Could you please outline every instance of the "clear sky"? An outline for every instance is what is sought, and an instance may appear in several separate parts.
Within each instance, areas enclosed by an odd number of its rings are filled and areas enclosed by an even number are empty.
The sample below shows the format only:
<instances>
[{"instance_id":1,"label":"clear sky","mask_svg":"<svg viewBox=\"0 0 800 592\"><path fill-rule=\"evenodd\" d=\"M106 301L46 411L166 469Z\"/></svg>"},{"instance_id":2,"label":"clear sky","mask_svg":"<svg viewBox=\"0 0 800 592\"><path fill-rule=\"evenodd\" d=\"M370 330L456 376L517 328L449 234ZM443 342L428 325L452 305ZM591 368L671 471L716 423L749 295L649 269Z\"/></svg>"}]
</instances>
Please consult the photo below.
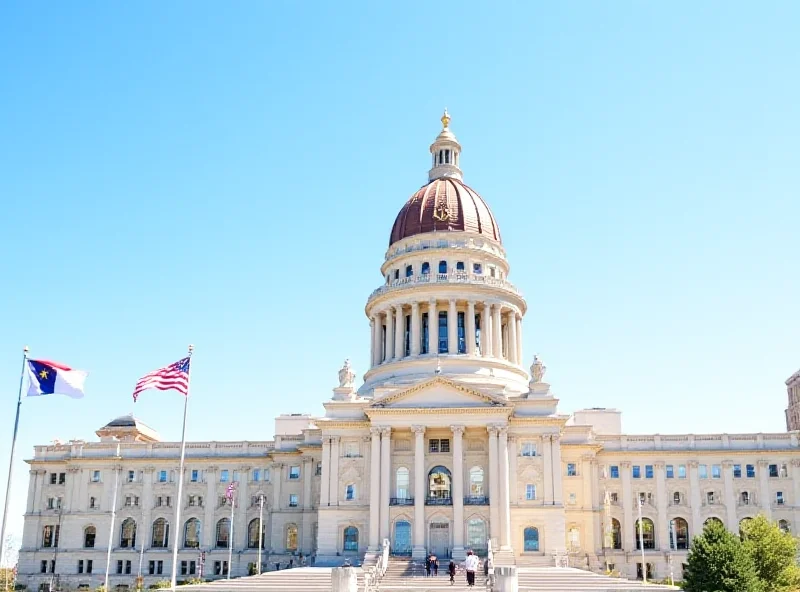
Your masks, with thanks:
<instances>
[{"instance_id":1,"label":"clear sky","mask_svg":"<svg viewBox=\"0 0 800 592\"><path fill-rule=\"evenodd\" d=\"M515 281L529 301L523 329L526 363L539 351L564 413L585 406L620 407L626 432L783 431L786 378L800 367L799 265L800 173L800 2L520 2L489 9L487 3L349 2L3 2L0 26L0 476L3 494L23 344L32 354L91 371L82 402L60 397L24 400L12 503L12 527L20 528L32 447L55 439L86 438L112 418L132 411L168 439L180 438L181 397L174 393L147 392L134 408L130 391L139 375L179 358L195 343L188 439L270 439L275 414L294 412L320 414L346 356L362 374L369 360L369 327L362 307L382 279L379 271L396 211L426 179L431 144L445 105L463 149L465 180L485 197L500 224Z\"/></svg>"}]
</instances>

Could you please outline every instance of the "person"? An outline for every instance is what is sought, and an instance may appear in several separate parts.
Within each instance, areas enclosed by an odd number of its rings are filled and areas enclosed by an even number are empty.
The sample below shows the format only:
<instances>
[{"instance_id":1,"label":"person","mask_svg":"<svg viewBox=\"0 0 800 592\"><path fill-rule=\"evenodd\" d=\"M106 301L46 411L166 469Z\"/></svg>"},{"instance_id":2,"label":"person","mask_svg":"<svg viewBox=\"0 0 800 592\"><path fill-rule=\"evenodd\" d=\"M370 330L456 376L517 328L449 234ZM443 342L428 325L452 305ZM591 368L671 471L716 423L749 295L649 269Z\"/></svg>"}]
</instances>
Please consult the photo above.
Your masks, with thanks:
<instances>
[{"instance_id":1,"label":"person","mask_svg":"<svg viewBox=\"0 0 800 592\"><path fill-rule=\"evenodd\" d=\"M289 570L290 569L293 568L294 560L293 558L290 558L288 565Z\"/></svg>"},{"instance_id":2,"label":"person","mask_svg":"<svg viewBox=\"0 0 800 592\"><path fill-rule=\"evenodd\" d=\"M475 573L478 567L479 561L478 557L469 549L465 562L466 576L468 587L474 587L475 581Z\"/></svg>"},{"instance_id":3,"label":"person","mask_svg":"<svg viewBox=\"0 0 800 592\"><path fill-rule=\"evenodd\" d=\"M434 555L432 558L432 564L433 574L435 577L438 576L439 563L438 558Z\"/></svg>"},{"instance_id":4,"label":"person","mask_svg":"<svg viewBox=\"0 0 800 592\"><path fill-rule=\"evenodd\" d=\"M489 579L490 567L489 558L487 557L484 562L484 568L485 584L488 585L489 583Z\"/></svg>"},{"instance_id":5,"label":"person","mask_svg":"<svg viewBox=\"0 0 800 592\"><path fill-rule=\"evenodd\" d=\"M448 571L450 579L451 586L454 585L455 579L456 570L456 566L455 562L451 559L448 566Z\"/></svg>"},{"instance_id":6,"label":"person","mask_svg":"<svg viewBox=\"0 0 800 592\"><path fill-rule=\"evenodd\" d=\"M426 577L430 577L431 575L432 564L431 557L432 556L428 555L425 561Z\"/></svg>"}]
</instances>

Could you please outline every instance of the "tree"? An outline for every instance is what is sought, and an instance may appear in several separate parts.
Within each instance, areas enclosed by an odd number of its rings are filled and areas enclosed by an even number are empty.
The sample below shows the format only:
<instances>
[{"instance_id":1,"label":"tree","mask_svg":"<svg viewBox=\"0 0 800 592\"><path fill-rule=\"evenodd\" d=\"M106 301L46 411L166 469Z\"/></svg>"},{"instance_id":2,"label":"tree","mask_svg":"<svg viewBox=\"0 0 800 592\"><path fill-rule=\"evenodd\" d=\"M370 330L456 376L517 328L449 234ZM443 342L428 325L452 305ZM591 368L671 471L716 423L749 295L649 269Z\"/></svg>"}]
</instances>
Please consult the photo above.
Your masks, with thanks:
<instances>
[{"instance_id":1,"label":"tree","mask_svg":"<svg viewBox=\"0 0 800 592\"><path fill-rule=\"evenodd\" d=\"M688 566L683 588L689 592L763 592L763 587L757 575L753 559L747 552L739 538L715 521L710 521L701 534L693 539L687 560Z\"/></svg>"},{"instance_id":2,"label":"tree","mask_svg":"<svg viewBox=\"0 0 800 592\"><path fill-rule=\"evenodd\" d=\"M765 592L789 592L800 588L800 571L796 565L797 543L791 534L783 532L776 523L772 523L762 514L743 524L743 546L753 560L757 575L760 579Z\"/></svg>"}]
</instances>

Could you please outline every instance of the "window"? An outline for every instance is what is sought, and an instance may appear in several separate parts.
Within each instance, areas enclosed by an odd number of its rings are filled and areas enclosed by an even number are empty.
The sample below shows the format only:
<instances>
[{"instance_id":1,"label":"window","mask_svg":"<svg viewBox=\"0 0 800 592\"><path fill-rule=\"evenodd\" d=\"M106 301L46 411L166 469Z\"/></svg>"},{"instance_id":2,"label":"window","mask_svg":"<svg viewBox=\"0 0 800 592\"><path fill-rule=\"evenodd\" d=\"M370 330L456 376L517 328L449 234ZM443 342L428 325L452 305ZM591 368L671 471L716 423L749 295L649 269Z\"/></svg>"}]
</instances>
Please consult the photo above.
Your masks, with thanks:
<instances>
[{"instance_id":1,"label":"window","mask_svg":"<svg viewBox=\"0 0 800 592\"><path fill-rule=\"evenodd\" d=\"M666 478L670 479L674 478L674 466L672 465L666 465Z\"/></svg>"},{"instance_id":2,"label":"window","mask_svg":"<svg viewBox=\"0 0 800 592\"><path fill-rule=\"evenodd\" d=\"M349 501L355 500L356 496L356 489L354 484L348 484L346 485L345 494L345 499Z\"/></svg>"},{"instance_id":3,"label":"window","mask_svg":"<svg viewBox=\"0 0 800 592\"><path fill-rule=\"evenodd\" d=\"M118 560L117 563L116 573L119 574L123 574L124 564L123 560Z\"/></svg>"},{"instance_id":4,"label":"window","mask_svg":"<svg viewBox=\"0 0 800 592\"><path fill-rule=\"evenodd\" d=\"M216 547L221 548L226 548L229 546L230 530L230 520L227 518L222 518L217 522L216 529Z\"/></svg>"},{"instance_id":5,"label":"window","mask_svg":"<svg viewBox=\"0 0 800 592\"><path fill-rule=\"evenodd\" d=\"M448 313L444 311L440 311L438 314L438 353L444 354L448 353Z\"/></svg>"},{"instance_id":6,"label":"window","mask_svg":"<svg viewBox=\"0 0 800 592\"><path fill-rule=\"evenodd\" d=\"M132 563L130 559L125 561L121 560L117 560L117 574L123 574L123 573L127 575L131 574L131 567Z\"/></svg>"},{"instance_id":7,"label":"window","mask_svg":"<svg viewBox=\"0 0 800 592\"><path fill-rule=\"evenodd\" d=\"M484 471L481 467L475 466L470 469L469 474L469 497L480 497L484 496Z\"/></svg>"},{"instance_id":8,"label":"window","mask_svg":"<svg viewBox=\"0 0 800 592\"><path fill-rule=\"evenodd\" d=\"M654 523L648 518L643 518L641 522L637 520L635 525L636 543L636 549L640 551L643 547L646 550L655 548Z\"/></svg>"},{"instance_id":9,"label":"window","mask_svg":"<svg viewBox=\"0 0 800 592\"><path fill-rule=\"evenodd\" d=\"M122 523L120 529L120 547L125 548L134 548L136 540L136 522L131 518L127 518Z\"/></svg>"},{"instance_id":10,"label":"window","mask_svg":"<svg viewBox=\"0 0 800 592\"><path fill-rule=\"evenodd\" d=\"M473 273L477 275L483 274L482 273L482 264L480 263L473 263Z\"/></svg>"},{"instance_id":11,"label":"window","mask_svg":"<svg viewBox=\"0 0 800 592\"><path fill-rule=\"evenodd\" d=\"M678 478L683 479L687 478L686 477L686 465L683 465L683 464L678 466Z\"/></svg>"},{"instance_id":12,"label":"window","mask_svg":"<svg viewBox=\"0 0 800 592\"><path fill-rule=\"evenodd\" d=\"M637 479L641 478L641 467L638 465L633 465L632 468L632 478Z\"/></svg>"},{"instance_id":13,"label":"window","mask_svg":"<svg viewBox=\"0 0 800 592\"><path fill-rule=\"evenodd\" d=\"M192 470L191 472L191 476L190 478L191 482L198 482L200 477L200 475L199 470Z\"/></svg>"},{"instance_id":14,"label":"window","mask_svg":"<svg viewBox=\"0 0 800 592\"><path fill-rule=\"evenodd\" d=\"M439 262L438 267L438 273L441 274L447 274L448 271L447 266L447 262L443 260Z\"/></svg>"},{"instance_id":15,"label":"window","mask_svg":"<svg viewBox=\"0 0 800 592\"><path fill-rule=\"evenodd\" d=\"M421 274L426 275L430 274L430 266L429 262L423 262L421 268Z\"/></svg>"},{"instance_id":16,"label":"window","mask_svg":"<svg viewBox=\"0 0 800 592\"><path fill-rule=\"evenodd\" d=\"M751 464L747 464L746 467L746 477L749 478L754 478L756 477L755 470L755 466Z\"/></svg>"},{"instance_id":17,"label":"window","mask_svg":"<svg viewBox=\"0 0 800 592\"><path fill-rule=\"evenodd\" d=\"M127 482L130 483L135 482L135 472L134 470L130 470L128 471Z\"/></svg>"},{"instance_id":18,"label":"window","mask_svg":"<svg viewBox=\"0 0 800 592\"><path fill-rule=\"evenodd\" d=\"M42 560L40 564L40 573L47 573L47 560Z\"/></svg>"},{"instance_id":19,"label":"window","mask_svg":"<svg viewBox=\"0 0 800 592\"><path fill-rule=\"evenodd\" d=\"M59 525L47 525L43 527L42 547L58 547L58 542L60 529Z\"/></svg>"},{"instance_id":20,"label":"window","mask_svg":"<svg viewBox=\"0 0 800 592\"><path fill-rule=\"evenodd\" d=\"M654 477L654 469L653 465L645 465L645 478L648 479L653 479Z\"/></svg>"},{"instance_id":21,"label":"window","mask_svg":"<svg viewBox=\"0 0 800 592\"><path fill-rule=\"evenodd\" d=\"M396 472L396 497L399 499L408 499L409 497L410 476L409 469L405 467L399 467Z\"/></svg>"},{"instance_id":22,"label":"window","mask_svg":"<svg viewBox=\"0 0 800 592\"><path fill-rule=\"evenodd\" d=\"M524 529L524 546L523 548L525 552L539 552L539 532L537 528L533 527L528 527Z\"/></svg>"},{"instance_id":23,"label":"window","mask_svg":"<svg viewBox=\"0 0 800 592\"><path fill-rule=\"evenodd\" d=\"M779 491L777 492L776 493L776 504L779 505L784 505L784 497L783 492Z\"/></svg>"},{"instance_id":24,"label":"window","mask_svg":"<svg viewBox=\"0 0 800 592\"><path fill-rule=\"evenodd\" d=\"M777 478L779 475L778 469L778 465L776 464L769 464L768 468L769 472L769 477L772 478Z\"/></svg>"},{"instance_id":25,"label":"window","mask_svg":"<svg viewBox=\"0 0 800 592\"><path fill-rule=\"evenodd\" d=\"M473 549L477 548L479 549L485 547L487 543L486 526L485 522L482 519L477 518L469 520L467 524L467 542L469 547Z\"/></svg>"},{"instance_id":26,"label":"window","mask_svg":"<svg viewBox=\"0 0 800 592\"><path fill-rule=\"evenodd\" d=\"M86 573L90 575L93 571L93 560L86 560Z\"/></svg>"},{"instance_id":27,"label":"window","mask_svg":"<svg viewBox=\"0 0 800 592\"><path fill-rule=\"evenodd\" d=\"M670 535L670 548L681 550L685 550L689 548L689 535L688 524L686 520L682 518L676 518L671 522Z\"/></svg>"},{"instance_id":28,"label":"window","mask_svg":"<svg viewBox=\"0 0 800 592\"><path fill-rule=\"evenodd\" d=\"M429 453L450 453L450 439L429 439Z\"/></svg>"},{"instance_id":29,"label":"window","mask_svg":"<svg viewBox=\"0 0 800 592\"><path fill-rule=\"evenodd\" d=\"M573 505L575 505L577 502L576 494L574 493L569 493L568 500L568 504Z\"/></svg>"},{"instance_id":30,"label":"window","mask_svg":"<svg viewBox=\"0 0 800 592\"><path fill-rule=\"evenodd\" d=\"M214 561L214 576L228 576L228 561Z\"/></svg>"},{"instance_id":31,"label":"window","mask_svg":"<svg viewBox=\"0 0 800 592\"><path fill-rule=\"evenodd\" d=\"M447 499L451 499L451 489L452 479L450 471L446 468L442 466L436 466L429 472L428 479L429 484L428 491L428 497L432 499L437 499L442 500Z\"/></svg>"},{"instance_id":32,"label":"window","mask_svg":"<svg viewBox=\"0 0 800 592\"><path fill-rule=\"evenodd\" d=\"M228 499L226 495L223 495L218 497L218 507L222 507L228 504Z\"/></svg>"},{"instance_id":33,"label":"window","mask_svg":"<svg viewBox=\"0 0 800 592\"><path fill-rule=\"evenodd\" d=\"M149 571L148 569L150 575L163 575L163 560L157 561L149 561Z\"/></svg>"},{"instance_id":34,"label":"window","mask_svg":"<svg viewBox=\"0 0 800 592\"><path fill-rule=\"evenodd\" d=\"M289 471L289 479L291 480L295 480L300 478L300 467L298 466L290 466Z\"/></svg>"},{"instance_id":35,"label":"window","mask_svg":"<svg viewBox=\"0 0 800 592\"><path fill-rule=\"evenodd\" d=\"M152 530L151 547L156 548L165 548L168 546L169 530L168 524L164 518L159 518L152 524Z\"/></svg>"},{"instance_id":36,"label":"window","mask_svg":"<svg viewBox=\"0 0 800 592\"><path fill-rule=\"evenodd\" d=\"M748 491L742 491L740 497L742 506L743 505L750 505L750 495Z\"/></svg>"},{"instance_id":37,"label":"window","mask_svg":"<svg viewBox=\"0 0 800 592\"><path fill-rule=\"evenodd\" d=\"M674 492L673 497L673 504L676 505L680 505L681 503L681 496L680 492Z\"/></svg>"},{"instance_id":38,"label":"window","mask_svg":"<svg viewBox=\"0 0 800 592\"><path fill-rule=\"evenodd\" d=\"M614 479L618 479L619 477L619 466L617 465L611 465L609 468L609 472L610 478Z\"/></svg>"},{"instance_id":39,"label":"window","mask_svg":"<svg viewBox=\"0 0 800 592\"><path fill-rule=\"evenodd\" d=\"M611 526L610 541L607 541L613 549L622 549L621 527L620 523L617 519L611 518Z\"/></svg>"},{"instance_id":40,"label":"window","mask_svg":"<svg viewBox=\"0 0 800 592\"><path fill-rule=\"evenodd\" d=\"M400 274L399 269L395 269L397 270L394 270L394 278L395 280L399 280L399 276Z\"/></svg>"},{"instance_id":41,"label":"window","mask_svg":"<svg viewBox=\"0 0 800 592\"><path fill-rule=\"evenodd\" d=\"M298 505L298 495L296 494L290 494L289 497L289 507L297 507Z\"/></svg>"},{"instance_id":42,"label":"window","mask_svg":"<svg viewBox=\"0 0 800 592\"><path fill-rule=\"evenodd\" d=\"M95 509L99 507L97 503L97 501L95 497L90 497L89 500L89 508L91 509Z\"/></svg>"},{"instance_id":43,"label":"window","mask_svg":"<svg viewBox=\"0 0 800 592\"><path fill-rule=\"evenodd\" d=\"M706 479L708 478L708 474L707 465L703 464L700 464L698 468L698 474L700 479Z\"/></svg>"},{"instance_id":44,"label":"window","mask_svg":"<svg viewBox=\"0 0 800 592\"><path fill-rule=\"evenodd\" d=\"M94 548L95 544L96 534L96 528L93 526L87 526L84 530L84 535L83 548Z\"/></svg>"},{"instance_id":45,"label":"window","mask_svg":"<svg viewBox=\"0 0 800 592\"><path fill-rule=\"evenodd\" d=\"M619 502L619 497L617 492L610 492L609 498L610 502L615 504Z\"/></svg>"},{"instance_id":46,"label":"window","mask_svg":"<svg viewBox=\"0 0 800 592\"><path fill-rule=\"evenodd\" d=\"M165 470L160 470L158 476L158 482L161 483L166 483L168 480L168 472Z\"/></svg>"},{"instance_id":47,"label":"window","mask_svg":"<svg viewBox=\"0 0 800 592\"><path fill-rule=\"evenodd\" d=\"M787 520L782 519L778 521L778 523L779 529L784 533L788 533L790 532L790 528L789 524Z\"/></svg>"},{"instance_id":48,"label":"window","mask_svg":"<svg viewBox=\"0 0 800 592\"><path fill-rule=\"evenodd\" d=\"M77 571L78 574L83 574L84 570L84 561L82 560L78 560L78 564Z\"/></svg>"},{"instance_id":49,"label":"window","mask_svg":"<svg viewBox=\"0 0 800 592\"><path fill-rule=\"evenodd\" d=\"M783 478L787 478L788 476L788 468L786 464L782 464L780 467L780 477Z\"/></svg>"},{"instance_id":50,"label":"window","mask_svg":"<svg viewBox=\"0 0 800 592\"><path fill-rule=\"evenodd\" d=\"M574 463L567 463L567 465L566 476L571 477L577 476L577 471L576 464Z\"/></svg>"},{"instance_id":51,"label":"window","mask_svg":"<svg viewBox=\"0 0 800 592\"><path fill-rule=\"evenodd\" d=\"M58 484L63 485L65 484L66 478L66 473L59 473L58 476Z\"/></svg>"},{"instance_id":52,"label":"window","mask_svg":"<svg viewBox=\"0 0 800 592\"><path fill-rule=\"evenodd\" d=\"M259 545L259 518L251 520L248 526L248 548L253 549L257 549ZM266 523L262 520L261 544L261 548L265 549L266 533Z\"/></svg>"},{"instance_id":53,"label":"window","mask_svg":"<svg viewBox=\"0 0 800 592\"><path fill-rule=\"evenodd\" d=\"M224 483L229 481L229 470L225 469L224 469L220 471L220 482Z\"/></svg>"},{"instance_id":54,"label":"window","mask_svg":"<svg viewBox=\"0 0 800 592\"><path fill-rule=\"evenodd\" d=\"M742 469L740 464L734 464L733 467L733 477L736 478L741 478L742 476Z\"/></svg>"},{"instance_id":55,"label":"window","mask_svg":"<svg viewBox=\"0 0 800 592\"><path fill-rule=\"evenodd\" d=\"M201 523L195 518L191 518L185 523L184 532L184 547L189 548L198 548L200 539L201 529Z\"/></svg>"},{"instance_id":56,"label":"window","mask_svg":"<svg viewBox=\"0 0 800 592\"><path fill-rule=\"evenodd\" d=\"M349 526L343 530L343 551L358 551L358 542L359 536L358 529L353 526Z\"/></svg>"},{"instance_id":57,"label":"window","mask_svg":"<svg viewBox=\"0 0 800 592\"><path fill-rule=\"evenodd\" d=\"M526 500L531 501L535 500L536 498L536 486L533 484L527 484L526 487Z\"/></svg>"},{"instance_id":58,"label":"window","mask_svg":"<svg viewBox=\"0 0 800 592\"><path fill-rule=\"evenodd\" d=\"M181 561L181 575L194 575L196 572L196 561Z\"/></svg>"},{"instance_id":59,"label":"window","mask_svg":"<svg viewBox=\"0 0 800 592\"><path fill-rule=\"evenodd\" d=\"M706 493L707 503L712 506L715 502L715 495L713 491L710 491Z\"/></svg>"},{"instance_id":60,"label":"window","mask_svg":"<svg viewBox=\"0 0 800 592\"><path fill-rule=\"evenodd\" d=\"M95 470L94 472L93 470L91 481L94 482L100 482L101 480L101 473L99 470Z\"/></svg>"},{"instance_id":61,"label":"window","mask_svg":"<svg viewBox=\"0 0 800 592\"><path fill-rule=\"evenodd\" d=\"M412 277L413 273L413 266L411 265L407 265L405 269L405 277Z\"/></svg>"},{"instance_id":62,"label":"window","mask_svg":"<svg viewBox=\"0 0 800 592\"><path fill-rule=\"evenodd\" d=\"M457 312L457 348L459 354L466 354L466 337L465 312Z\"/></svg>"},{"instance_id":63,"label":"window","mask_svg":"<svg viewBox=\"0 0 800 592\"><path fill-rule=\"evenodd\" d=\"M54 485L58 483L57 482L58 477L57 473L51 473L50 476L50 484Z\"/></svg>"},{"instance_id":64,"label":"window","mask_svg":"<svg viewBox=\"0 0 800 592\"><path fill-rule=\"evenodd\" d=\"M522 443L521 456L526 457L536 457L536 447L534 442L527 441Z\"/></svg>"},{"instance_id":65,"label":"window","mask_svg":"<svg viewBox=\"0 0 800 592\"><path fill-rule=\"evenodd\" d=\"M716 465L712 465L712 478L715 479L720 479L721 477L721 467L722 466L714 464Z\"/></svg>"},{"instance_id":66,"label":"window","mask_svg":"<svg viewBox=\"0 0 800 592\"><path fill-rule=\"evenodd\" d=\"M296 551L298 547L298 530L296 524L288 524L286 530L286 551Z\"/></svg>"}]
</instances>

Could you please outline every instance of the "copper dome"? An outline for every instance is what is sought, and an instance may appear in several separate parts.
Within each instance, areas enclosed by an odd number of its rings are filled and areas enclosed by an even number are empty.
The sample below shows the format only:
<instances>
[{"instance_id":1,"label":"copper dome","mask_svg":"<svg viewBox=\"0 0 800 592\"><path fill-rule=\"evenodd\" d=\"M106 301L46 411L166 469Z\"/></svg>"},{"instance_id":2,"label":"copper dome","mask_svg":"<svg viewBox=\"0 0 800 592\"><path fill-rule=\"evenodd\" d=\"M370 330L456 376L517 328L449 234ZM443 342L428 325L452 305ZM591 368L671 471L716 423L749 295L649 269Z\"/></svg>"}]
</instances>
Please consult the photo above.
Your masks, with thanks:
<instances>
[{"instance_id":1,"label":"copper dome","mask_svg":"<svg viewBox=\"0 0 800 592\"><path fill-rule=\"evenodd\" d=\"M437 178L424 186L409 199L397 215L391 232L390 245L409 237L420 234L437 231L455 231L470 232L482 235L491 240L501 242L499 228L489 208L479 194L458 179L450 177Z\"/></svg>"}]
</instances>

